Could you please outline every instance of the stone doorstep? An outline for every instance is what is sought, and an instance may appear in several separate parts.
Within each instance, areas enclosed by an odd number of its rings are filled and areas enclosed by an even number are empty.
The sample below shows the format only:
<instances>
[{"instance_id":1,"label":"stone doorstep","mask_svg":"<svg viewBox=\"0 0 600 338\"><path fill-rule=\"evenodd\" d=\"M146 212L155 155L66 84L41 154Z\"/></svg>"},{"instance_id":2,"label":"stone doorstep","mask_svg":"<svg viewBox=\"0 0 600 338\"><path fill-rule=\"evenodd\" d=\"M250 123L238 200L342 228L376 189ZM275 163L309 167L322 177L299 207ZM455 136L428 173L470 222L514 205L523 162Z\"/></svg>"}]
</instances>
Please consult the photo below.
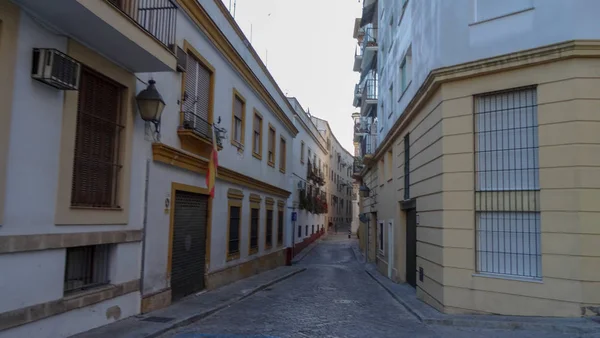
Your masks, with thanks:
<instances>
[{"instance_id":1,"label":"stone doorstep","mask_svg":"<svg viewBox=\"0 0 600 338\"><path fill-rule=\"evenodd\" d=\"M227 293L233 297L219 302L215 305L203 311L198 312L194 304L201 304L203 298L214 298L219 291L233 286L237 283L229 284L223 287L203 293L197 296L190 296L165 308L142 315L132 317L81 333L72 337L84 338L109 337L114 338L139 337L150 338L157 337L173 329L189 325L213 314L260 291L291 277L306 270L306 268L288 267L281 267L278 269L292 270L278 275L266 282L262 282L249 288L242 288L237 292ZM144 321L147 317L166 317L174 319L165 323L160 323ZM266 274L275 274L275 269L238 281L241 283L249 283L249 279L255 278L260 279L260 276Z\"/></svg>"},{"instance_id":2,"label":"stone doorstep","mask_svg":"<svg viewBox=\"0 0 600 338\"><path fill-rule=\"evenodd\" d=\"M426 324L435 325L492 329L517 330L526 330L563 333L570 334L589 334L600 333L600 324L590 319L584 318L559 318L537 317L525 317L493 315L452 315L441 313L425 303L417 299L414 294L403 294L392 289L403 285L397 284L381 275L370 262L369 265L365 268L365 272L387 291L390 295L404 307L420 321Z\"/></svg>"}]
</instances>

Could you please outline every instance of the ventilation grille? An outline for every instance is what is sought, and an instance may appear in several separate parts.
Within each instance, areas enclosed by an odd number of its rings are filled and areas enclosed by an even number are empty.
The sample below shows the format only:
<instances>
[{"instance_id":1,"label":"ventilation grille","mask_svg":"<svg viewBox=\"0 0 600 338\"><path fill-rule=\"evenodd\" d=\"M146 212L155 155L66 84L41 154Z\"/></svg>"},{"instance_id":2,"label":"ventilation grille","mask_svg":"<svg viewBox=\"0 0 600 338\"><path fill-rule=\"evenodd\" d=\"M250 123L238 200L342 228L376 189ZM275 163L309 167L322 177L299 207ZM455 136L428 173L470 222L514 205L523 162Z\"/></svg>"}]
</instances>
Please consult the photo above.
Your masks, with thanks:
<instances>
[{"instance_id":1,"label":"ventilation grille","mask_svg":"<svg viewBox=\"0 0 600 338\"><path fill-rule=\"evenodd\" d=\"M32 78L46 84L61 90L78 90L81 67L80 63L61 52L55 49L45 49L33 48L32 69Z\"/></svg>"}]
</instances>

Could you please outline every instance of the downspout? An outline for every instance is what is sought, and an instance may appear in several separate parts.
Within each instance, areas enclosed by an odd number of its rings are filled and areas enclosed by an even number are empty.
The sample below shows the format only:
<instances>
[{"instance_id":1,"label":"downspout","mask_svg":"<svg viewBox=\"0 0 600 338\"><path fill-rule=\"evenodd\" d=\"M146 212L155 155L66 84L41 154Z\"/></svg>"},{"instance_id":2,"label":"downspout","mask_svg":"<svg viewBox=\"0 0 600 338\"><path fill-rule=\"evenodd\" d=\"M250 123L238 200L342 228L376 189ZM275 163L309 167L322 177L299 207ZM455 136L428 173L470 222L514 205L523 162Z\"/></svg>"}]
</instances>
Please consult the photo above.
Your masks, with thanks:
<instances>
[{"instance_id":1,"label":"downspout","mask_svg":"<svg viewBox=\"0 0 600 338\"><path fill-rule=\"evenodd\" d=\"M144 195L144 206L143 217L142 240L142 254L141 258L140 279L140 295L143 296L144 286L144 277L146 242L147 215L148 207L148 197L149 179L150 159L147 159L146 162L145 178Z\"/></svg>"}]
</instances>

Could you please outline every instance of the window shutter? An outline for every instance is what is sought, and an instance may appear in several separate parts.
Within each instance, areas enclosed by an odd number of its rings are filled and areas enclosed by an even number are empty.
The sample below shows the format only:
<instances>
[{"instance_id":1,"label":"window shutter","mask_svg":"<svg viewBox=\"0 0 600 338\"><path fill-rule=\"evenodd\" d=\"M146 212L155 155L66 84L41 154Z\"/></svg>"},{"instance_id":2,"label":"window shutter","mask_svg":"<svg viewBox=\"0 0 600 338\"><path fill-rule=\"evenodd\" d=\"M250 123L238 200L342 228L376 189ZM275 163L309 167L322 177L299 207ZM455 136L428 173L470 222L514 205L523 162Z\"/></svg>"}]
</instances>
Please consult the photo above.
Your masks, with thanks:
<instances>
[{"instance_id":1,"label":"window shutter","mask_svg":"<svg viewBox=\"0 0 600 338\"><path fill-rule=\"evenodd\" d=\"M78 107L73 172L71 203L74 206L99 207L118 207L117 196L117 187L121 166L119 162L119 138L122 127L120 124L121 86L109 79L84 67L81 74L80 88L78 98Z\"/></svg>"},{"instance_id":2,"label":"window shutter","mask_svg":"<svg viewBox=\"0 0 600 338\"><path fill-rule=\"evenodd\" d=\"M254 132L261 134L260 133L260 128L261 120L259 116L255 114L253 124L253 128Z\"/></svg>"},{"instance_id":3,"label":"window shutter","mask_svg":"<svg viewBox=\"0 0 600 338\"><path fill-rule=\"evenodd\" d=\"M236 95L234 105L234 116L241 120L243 119L242 117L243 107L243 103Z\"/></svg>"},{"instance_id":4,"label":"window shutter","mask_svg":"<svg viewBox=\"0 0 600 338\"><path fill-rule=\"evenodd\" d=\"M189 113L196 114L197 88L197 74L199 66L198 62L192 56L188 55L187 65L187 70L185 74L185 92L186 96L182 106L184 113Z\"/></svg>"},{"instance_id":5,"label":"window shutter","mask_svg":"<svg viewBox=\"0 0 600 338\"><path fill-rule=\"evenodd\" d=\"M210 101L210 91L211 71L202 65L198 63L197 71L198 75L197 80L197 99L196 114L200 117L206 121L208 121L209 117Z\"/></svg>"}]
</instances>

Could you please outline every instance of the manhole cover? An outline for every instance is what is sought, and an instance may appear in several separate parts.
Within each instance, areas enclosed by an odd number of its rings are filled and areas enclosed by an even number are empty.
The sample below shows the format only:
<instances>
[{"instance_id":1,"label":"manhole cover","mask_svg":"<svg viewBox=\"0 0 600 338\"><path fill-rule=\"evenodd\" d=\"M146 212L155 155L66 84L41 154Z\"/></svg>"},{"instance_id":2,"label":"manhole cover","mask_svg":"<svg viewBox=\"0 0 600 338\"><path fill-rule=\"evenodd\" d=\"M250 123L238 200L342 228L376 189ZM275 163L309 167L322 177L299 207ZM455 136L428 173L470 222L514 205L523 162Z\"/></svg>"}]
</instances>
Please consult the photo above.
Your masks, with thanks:
<instances>
[{"instance_id":1,"label":"manhole cover","mask_svg":"<svg viewBox=\"0 0 600 338\"><path fill-rule=\"evenodd\" d=\"M319 287L318 289L322 291L336 291L337 289L338 288L330 287Z\"/></svg>"},{"instance_id":2,"label":"manhole cover","mask_svg":"<svg viewBox=\"0 0 600 338\"><path fill-rule=\"evenodd\" d=\"M151 316L153 317L148 317L142 320L143 321L153 322L160 323L166 323L171 321L175 319L173 318L167 317L163 317Z\"/></svg>"},{"instance_id":3,"label":"manhole cover","mask_svg":"<svg viewBox=\"0 0 600 338\"><path fill-rule=\"evenodd\" d=\"M333 301L335 302L333 303L342 304L348 304L355 303L356 301L344 299L338 299Z\"/></svg>"}]
</instances>

